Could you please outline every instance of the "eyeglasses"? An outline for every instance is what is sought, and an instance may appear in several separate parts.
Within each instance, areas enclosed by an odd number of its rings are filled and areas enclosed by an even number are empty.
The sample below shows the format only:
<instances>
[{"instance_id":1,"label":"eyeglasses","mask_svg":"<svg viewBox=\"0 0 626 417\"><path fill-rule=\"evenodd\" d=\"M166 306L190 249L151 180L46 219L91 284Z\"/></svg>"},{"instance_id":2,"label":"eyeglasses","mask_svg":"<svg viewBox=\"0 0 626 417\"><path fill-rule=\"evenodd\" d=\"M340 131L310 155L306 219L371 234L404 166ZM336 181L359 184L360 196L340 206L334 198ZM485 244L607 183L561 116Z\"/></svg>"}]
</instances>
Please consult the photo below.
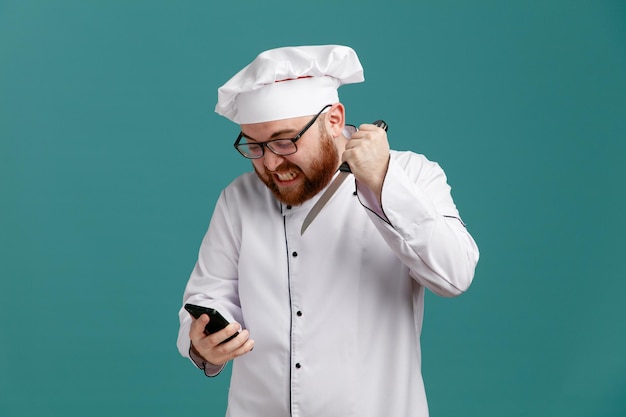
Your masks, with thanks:
<instances>
[{"instance_id":1,"label":"eyeglasses","mask_svg":"<svg viewBox=\"0 0 626 417\"><path fill-rule=\"evenodd\" d=\"M293 154L297 151L296 143L304 134L316 121L323 111L332 106L328 104L318 112L295 137L287 139L276 139L264 142L248 142L249 139L241 131L235 142L234 146L240 154L249 159L257 159L263 157L266 147L275 154L281 156L285 156Z\"/></svg>"}]
</instances>

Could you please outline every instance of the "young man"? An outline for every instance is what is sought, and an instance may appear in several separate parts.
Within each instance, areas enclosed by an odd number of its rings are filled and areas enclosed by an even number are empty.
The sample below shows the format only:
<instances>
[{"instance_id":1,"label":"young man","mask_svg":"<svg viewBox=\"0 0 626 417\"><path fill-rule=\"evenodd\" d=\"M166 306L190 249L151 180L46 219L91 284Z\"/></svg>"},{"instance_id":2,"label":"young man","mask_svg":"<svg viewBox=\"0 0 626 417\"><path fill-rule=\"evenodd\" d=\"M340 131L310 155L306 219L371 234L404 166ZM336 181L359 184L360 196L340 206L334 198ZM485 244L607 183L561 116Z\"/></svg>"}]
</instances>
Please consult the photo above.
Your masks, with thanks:
<instances>
[{"instance_id":1,"label":"young man","mask_svg":"<svg viewBox=\"0 0 626 417\"><path fill-rule=\"evenodd\" d=\"M221 193L182 301L216 309L232 323L220 331L207 336L203 331L209 316L194 319L181 307L178 347L182 355L189 357L209 376L216 376L227 362L234 359L227 415L232 417L333 416L428 416L421 371L420 338L425 288L443 296L457 296L470 287L479 251L461 220L440 167L417 153L390 151L385 130L372 124L363 124L351 136L347 133L344 107L339 101L337 89L342 84L363 81L362 67L354 51L346 46L327 45L280 48L264 52L219 89L216 111L241 126L235 146L242 155L251 159L254 171L239 176ZM352 171L303 233L304 218L338 175L336 170L344 160ZM220 343L238 332L231 341Z\"/></svg>"}]
</instances>

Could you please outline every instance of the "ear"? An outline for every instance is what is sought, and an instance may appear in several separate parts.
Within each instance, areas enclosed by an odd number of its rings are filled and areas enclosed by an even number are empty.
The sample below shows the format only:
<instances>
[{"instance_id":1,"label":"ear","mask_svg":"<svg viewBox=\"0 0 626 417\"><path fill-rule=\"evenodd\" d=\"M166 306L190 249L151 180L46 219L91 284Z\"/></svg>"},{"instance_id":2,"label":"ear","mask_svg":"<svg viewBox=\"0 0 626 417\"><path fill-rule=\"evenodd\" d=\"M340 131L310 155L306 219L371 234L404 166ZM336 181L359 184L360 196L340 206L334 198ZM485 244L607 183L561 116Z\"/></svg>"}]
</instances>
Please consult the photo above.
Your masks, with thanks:
<instances>
[{"instance_id":1,"label":"ear","mask_svg":"<svg viewBox=\"0 0 626 417\"><path fill-rule=\"evenodd\" d=\"M343 134L343 129L345 125L345 109L342 103L335 103L331 107L326 114L325 119L326 124L329 132L333 138L337 138Z\"/></svg>"}]
</instances>

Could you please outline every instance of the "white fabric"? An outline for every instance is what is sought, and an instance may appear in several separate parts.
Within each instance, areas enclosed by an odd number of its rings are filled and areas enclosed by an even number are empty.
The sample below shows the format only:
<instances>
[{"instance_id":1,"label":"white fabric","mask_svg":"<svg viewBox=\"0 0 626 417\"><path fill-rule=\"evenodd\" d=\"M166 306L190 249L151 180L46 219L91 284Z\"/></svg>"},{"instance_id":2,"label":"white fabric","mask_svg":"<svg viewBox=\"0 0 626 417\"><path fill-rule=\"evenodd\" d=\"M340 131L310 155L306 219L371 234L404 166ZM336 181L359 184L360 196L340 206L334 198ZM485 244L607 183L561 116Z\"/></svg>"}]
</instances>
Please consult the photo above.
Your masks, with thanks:
<instances>
[{"instance_id":1,"label":"white fabric","mask_svg":"<svg viewBox=\"0 0 626 417\"><path fill-rule=\"evenodd\" d=\"M417 154L393 151L382 193L384 220L376 214L365 194L354 195L355 180L347 179L302 236L300 230L304 218L319 196L291 209L278 203L253 172L242 175L222 192L200 250L198 260L185 290L183 301L214 307L249 330L255 342L254 350L234 360L227 413L228 417L349 416L359 417L402 416L425 417L428 411L421 371L420 335L422 326L424 292L427 288L443 296L455 296L465 292L472 280L479 253L475 243L460 221L443 172L438 165ZM182 355L189 356L189 314L181 308L178 347Z\"/></svg>"},{"instance_id":2,"label":"white fabric","mask_svg":"<svg viewBox=\"0 0 626 417\"><path fill-rule=\"evenodd\" d=\"M270 84L265 87L238 96L238 124L256 123L264 121L277 120L316 114L326 105L339 102L338 94L335 84L335 80L329 77L320 77L316 78L304 78Z\"/></svg>"},{"instance_id":3,"label":"white fabric","mask_svg":"<svg viewBox=\"0 0 626 417\"><path fill-rule=\"evenodd\" d=\"M310 115L317 113L322 107L339 101L337 90L343 84L360 82L364 80L362 67L354 50L349 47L338 45L284 47L266 51L260 54L249 64L218 89L218 102L215 109L217 113L239 124L250 124Z\"/></svg>"}]
</instances>

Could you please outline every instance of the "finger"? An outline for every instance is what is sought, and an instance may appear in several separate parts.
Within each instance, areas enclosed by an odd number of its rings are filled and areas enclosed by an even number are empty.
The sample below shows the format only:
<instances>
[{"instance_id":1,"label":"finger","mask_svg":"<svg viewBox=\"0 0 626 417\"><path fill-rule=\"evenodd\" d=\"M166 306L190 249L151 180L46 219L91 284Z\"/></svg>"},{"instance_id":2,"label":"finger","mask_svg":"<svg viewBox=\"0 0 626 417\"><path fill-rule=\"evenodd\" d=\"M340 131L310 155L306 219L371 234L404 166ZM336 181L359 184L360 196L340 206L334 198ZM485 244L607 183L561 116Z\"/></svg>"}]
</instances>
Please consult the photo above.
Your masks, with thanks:
<instances>
[{"instance_id":1,"label":"finger","mask_svg":"<svg viewBox=\"0 0 626 417\"><path fill-rule=\"evenodd\" d=\"M232 336L236 334L240 331L242 325L236 322L231 323L221 330L210 335L209 334L208 340L215 345L221 344Z\"/></svg>"},{"instance_id":2,"label":"finger","mask_svg":"<svg viewBox=\"0 0 626 417\"><path fill-rule=\"evenodd\" d=\"M384 137L384 131L380 130L381 131L375 130L361 130L357 133L347 142L346 146L351 145L353 146L359 143L368 142L374 140L378 140ZM375 125L374 128L379 129Z\"/></svg>"},{"instance_id":3,"label":"finger","mask_svg":"<svg viewBox=\"0 0 626 417\"><path fill-rule=\"evenodd\" d=\"M190 327L190 338L193 342L193 340L197 340L205 336L204 331L206 325L209 321L208 315L204 314L197 319L192 316L192 323Z\"/></svg>"},{"instance_id":4,"label":"finger","mask_svg":"<svg viewBox=\"0 0 626 417\"><path fill-rule=\"evenodd\" d=\"M383 130L382 128L378 126L373 124L366 123L361 125L360 125L358 129L360 131L372 131Z\"/></svg>"},{"instance_id":5,"label":"finger","mask_svg":"<svg viewBox=\"0 0 626 417\"><path fill-rule=\"evenodd\" d=\"M252 350L254 346L254 340L250 339L250 335L248 330L242 330L235 338L231 340L216 347L222 357L226 358L226 360L231 360L248 352Z\"/></svg>"},{"instance_id":6,"label":"finger","mask_svg":"<svg viewBox=\"0 0 626 417\"><path fill-rule=\"evenodd\" d=\"M237 355L234 357L240 356L249 352L253 350L255 343L253 339L248 338L239 348L235 350L234 354Z\"/></svg>"},{"instance_id":7,"label":"finger","mask_svg":"<svg viewBox=\"0 0 626 417\"><path fill-rule=\"evenodd\" d=\"M356 132L355 132L347 143L356 142L366 137L371 134L371 132L366 130L365 131L359 130Z\"/></svg>"}]
</instances>

